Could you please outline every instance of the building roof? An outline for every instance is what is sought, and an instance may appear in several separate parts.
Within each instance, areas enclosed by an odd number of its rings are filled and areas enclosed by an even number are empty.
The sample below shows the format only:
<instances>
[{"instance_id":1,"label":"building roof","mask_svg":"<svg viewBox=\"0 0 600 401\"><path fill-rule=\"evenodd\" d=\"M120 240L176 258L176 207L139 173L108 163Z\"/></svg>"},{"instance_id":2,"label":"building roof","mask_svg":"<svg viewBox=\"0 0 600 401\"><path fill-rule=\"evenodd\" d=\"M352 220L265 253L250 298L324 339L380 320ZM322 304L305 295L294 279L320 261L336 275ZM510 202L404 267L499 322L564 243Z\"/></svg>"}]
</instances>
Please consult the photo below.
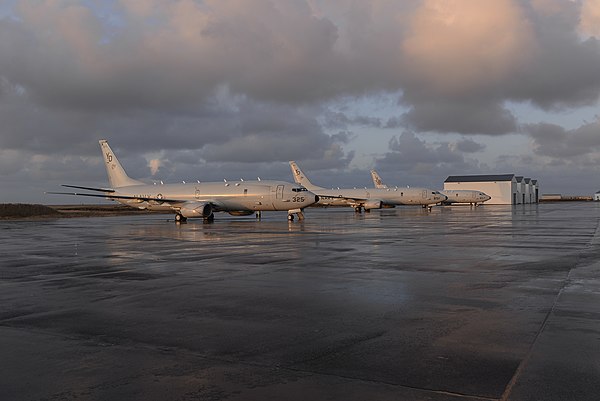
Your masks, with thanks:
<instances>
[{"instance_id":1,"label":"building roof","mask_svg":"<svg viewBox=\"0 0 600 401\"><path fill-rule=\"evenodd\" d=\"M524 177L522 176L516 176L515 178L518 183L521 183L523 181Z\"/></svg>"},{"instance_id":2,"label":"building roof","mask_svg":"<svg viewBox=\"0 0 600 401\"><path fill-rule=\"evenodd\" d=\"M504 174L500 175L477 175L455 176L450 176L443 182L478 182L501 181L511 181L515 177L514 174Z\"/></svg>"}]
</instances>

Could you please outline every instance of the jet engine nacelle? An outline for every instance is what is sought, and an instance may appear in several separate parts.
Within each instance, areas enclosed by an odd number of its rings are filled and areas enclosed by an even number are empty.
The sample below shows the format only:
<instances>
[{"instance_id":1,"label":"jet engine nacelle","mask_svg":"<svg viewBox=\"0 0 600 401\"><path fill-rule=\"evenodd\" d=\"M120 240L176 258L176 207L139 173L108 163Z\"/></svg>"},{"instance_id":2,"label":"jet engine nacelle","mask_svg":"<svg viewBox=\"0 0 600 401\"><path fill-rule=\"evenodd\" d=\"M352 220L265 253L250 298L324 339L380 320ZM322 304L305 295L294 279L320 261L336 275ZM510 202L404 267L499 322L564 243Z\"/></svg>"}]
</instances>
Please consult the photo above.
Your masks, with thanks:
<instances>
[{"instance_id":1,"label":"jet engine nacelle","mask_svg":"<svg viewBox=\"0 0 600 401\"><path fill-rule=\"evenodd\" d=\"M382 201L378 200L372 200L368 201L363 204L363 208L366 210L374 209L378 209L382 208Z\"/></svg>"},{"instance_id":2,"label":"jet engine nacelle","mask_svg":"<svg viewBox=\"0 0 600 401\"><path fill-rule=\"evenodd\" d=\"M188 218L206 218L210 217L213 212L211 203L191 202L187 202L180 208L179 212L183 217Z\"/></svg>"}]
</instances>

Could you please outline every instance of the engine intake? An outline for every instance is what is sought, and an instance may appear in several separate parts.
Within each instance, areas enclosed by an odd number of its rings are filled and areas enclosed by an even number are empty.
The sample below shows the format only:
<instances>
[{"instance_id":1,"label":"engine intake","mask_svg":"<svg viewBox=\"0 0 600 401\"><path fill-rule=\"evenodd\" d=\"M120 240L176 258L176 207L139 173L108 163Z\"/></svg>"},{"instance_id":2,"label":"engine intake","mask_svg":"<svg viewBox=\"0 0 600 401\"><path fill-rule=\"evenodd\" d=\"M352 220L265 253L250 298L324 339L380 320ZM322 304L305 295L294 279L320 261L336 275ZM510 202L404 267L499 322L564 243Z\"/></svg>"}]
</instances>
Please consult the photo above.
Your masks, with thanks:
<instances>
[{"instance_id":1,"label":"engine intake","mask_svg":"<svg viewBox=\"0 0 600 401\"><path fill-rule=\"evenodd\" d=\"M382 201L378 200L371 200L364 203L363 208L366 210L374 209L378 209L382 208Z\"/></svg>"},{"instance_id":2,"label":"engine intake","mask_svg":"<svg viewBox=\"0 0 600 401\"><path fill-rule=\"evenodd\" d=\"M188 218L207 218L211 216L213 212L211 203L201 203L195 202L193 203L188 203L183 206L179 211L182 216Z\"/></svg>"}]
</instances>

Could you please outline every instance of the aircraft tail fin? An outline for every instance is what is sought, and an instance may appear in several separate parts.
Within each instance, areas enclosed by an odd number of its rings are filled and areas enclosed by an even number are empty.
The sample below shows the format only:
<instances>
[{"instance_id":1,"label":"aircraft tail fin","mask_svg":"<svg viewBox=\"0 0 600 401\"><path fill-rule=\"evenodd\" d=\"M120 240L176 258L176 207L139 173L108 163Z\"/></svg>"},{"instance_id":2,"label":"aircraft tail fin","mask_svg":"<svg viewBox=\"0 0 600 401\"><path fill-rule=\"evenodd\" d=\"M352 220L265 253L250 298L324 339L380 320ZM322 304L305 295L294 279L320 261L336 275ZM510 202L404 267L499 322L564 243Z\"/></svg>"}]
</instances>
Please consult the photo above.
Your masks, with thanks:
<instances>
[{"instance_id":1,"label":"aircraft tail fin","mask_svg":"<svg viewBox=\"0 0 600 401\"><path fill-rule=\"evenodd\" d=\"M375 188L387 188L387 185L384 184L381 178L375 170L370 170L371 174Z\"/></svg>"},{"instance_id":2,"label":"aircraft tail fin","mask_svg":"<svg viewBox=\"0 0 600 401\"><path fill-rule=\"evenodd\" d=\"M109 180L110 186L114 188L136 185L142 185L145 183L130 178L126 173L106 140L101 140L99 141Z\"/></svg>"},{"instance_id":3,"label":"aircraft tail fin","mask_svg":"<svg viewBox=\"0 0 600 401\"><path fill-rule=\"evenodd\" d=\"M302 171L298 166L295 161L291 161L289 162L294 178L294 180L296 183L301 185L309 190L317 189L321 189L323 188L313 185Z\"/></svg>"}]
</instances>

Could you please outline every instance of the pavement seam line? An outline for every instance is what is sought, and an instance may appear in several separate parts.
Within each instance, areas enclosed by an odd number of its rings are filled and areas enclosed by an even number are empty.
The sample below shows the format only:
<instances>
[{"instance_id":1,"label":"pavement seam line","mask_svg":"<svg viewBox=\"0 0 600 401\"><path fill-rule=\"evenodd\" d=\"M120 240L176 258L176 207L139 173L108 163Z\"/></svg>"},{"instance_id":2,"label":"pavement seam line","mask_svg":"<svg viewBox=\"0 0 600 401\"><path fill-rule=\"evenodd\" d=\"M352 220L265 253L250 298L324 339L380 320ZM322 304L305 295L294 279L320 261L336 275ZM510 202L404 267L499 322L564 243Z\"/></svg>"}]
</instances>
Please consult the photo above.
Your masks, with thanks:
<instances>
[{"instance_id":1,"label":"pavement seam line","mask_svg":"<svg viewBox=\"0 0 600 401\"><path fill-rule=\"evenodd\" d=\"M564 280L562 285L555 298L551 308L546 315L531 345L528 350L526 357L522 360L505 389L499 401L507 401L519 377L531 358L535 346L539 338L544 331L550 316L553 314L561 295L566 287L570 282L571 273L579 264L582 255L585 251L593 246L600 232L600 220L599 220L593 237L589 244L577 255L577 259L573 266L569 270L567 275Z\"/></svg>"},{"instance_id":2,"label":"pavement seam line","mask_svg":"<svg viewBox=\"0 0 600 401\"><path fill-rule=\"evenodd\" d=\"M282 370L299 373L332 377L343 379L403 388L428 393L451 396L466 399L488 401L499 401L499 398L492 398L485 396L474 395L414 386L384 381L317 371L297 368L290 366L274 365L270 365L262 363L214 356L203 354L196 351L185 348L167 346L170 351L177 350L182 350L189 354L201 359L229 364L236 364L261 368ZM39 334L52 336L58 338L63 338L76 341L84 340L84 338L77 336L70 336L65 334L52 331L35 329L30 327L8 325L0 322L0 327L17 330L21 330L33 332ZM115 343L110 346L133 348L145 348L154 351L161 351L161 346L150 343L138 343L135 345L119 344Z\"/></svg>"}]
</instances>

